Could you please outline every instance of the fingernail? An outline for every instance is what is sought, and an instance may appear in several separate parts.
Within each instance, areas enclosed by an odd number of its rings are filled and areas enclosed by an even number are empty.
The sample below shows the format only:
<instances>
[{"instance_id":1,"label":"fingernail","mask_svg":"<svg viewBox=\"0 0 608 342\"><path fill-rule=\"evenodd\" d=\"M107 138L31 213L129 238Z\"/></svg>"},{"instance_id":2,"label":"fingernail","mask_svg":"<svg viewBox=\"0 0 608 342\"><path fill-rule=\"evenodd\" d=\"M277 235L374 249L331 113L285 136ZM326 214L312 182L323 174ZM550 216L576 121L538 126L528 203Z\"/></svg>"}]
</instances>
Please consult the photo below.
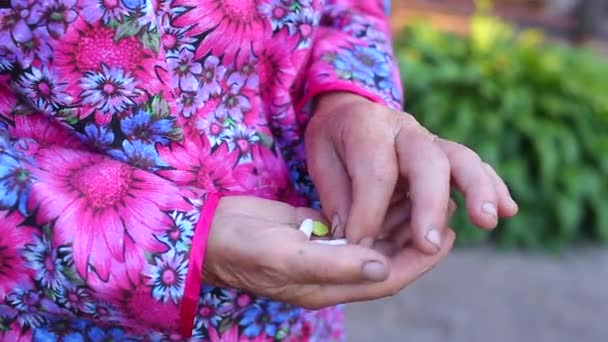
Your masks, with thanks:
<instances>
[{"instance_id":1,"label":"fingernail","mask_svg":"<svg viewBox=\"0 0 608 342\"><path fill-rule=\"evenodd\" d=\"M370 248L372 247L374 243L374 239L370 237L365 237L367 238L363 238L358 244L364 247Z\"/></svg>"},{"instance_id":2,"label":"fingernail","mask_svg":"<svg viewBox=\"0 0 608 342\"><path fill-rule=\"evenodd\" d=\"M362 270L362 274L365 279L371 281L377 282L382 281L386 279L388 275L388 271L386 266L382 262L376 261L369 261L364 264Z\"/></svg>"},{"instance_id":3,"label":"fingernail","mask_svg":"<svg viewBox=\"0 0 608 342\"><path fill-rule=\"evenodd\" d=\"M337 214L333 216L331 224L331 235L334 236L335 236L337 230L340 228L341 224L340 218Z\"/></svg>"},{"instance_id":4,"label":"fingernail","mask_svg":"<svg viewBox=\"0 0 608 342\"><path fill-rule=\"evenodd\" d=\"M493 216L497 216L497 208L493 203L487 202L482 205L482 211L487 214Z\"/></svg>"},{"instance_id":5,"label":"fingernail","mask_svg":"<svg viewBox=\"0 0 608 342\"><path fill-rule=\"evenodd\" d=\"M441 241L440 235L437 229L430 229L427 233L425 237L427 241L434 245L437 249L438 250L440 249Z\"/></svg>"}]
</instances>

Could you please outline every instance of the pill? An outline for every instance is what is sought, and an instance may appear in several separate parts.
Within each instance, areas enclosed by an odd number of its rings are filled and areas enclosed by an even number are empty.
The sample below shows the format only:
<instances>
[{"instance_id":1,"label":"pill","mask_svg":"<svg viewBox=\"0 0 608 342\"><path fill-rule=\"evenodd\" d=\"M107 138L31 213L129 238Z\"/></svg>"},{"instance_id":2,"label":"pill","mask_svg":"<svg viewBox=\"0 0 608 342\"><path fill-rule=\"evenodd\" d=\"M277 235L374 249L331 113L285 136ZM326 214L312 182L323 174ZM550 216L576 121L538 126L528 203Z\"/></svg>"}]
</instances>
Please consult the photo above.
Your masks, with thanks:
<instances>
[{"instance_id":1,"label":"pill","mask_svg":"<svg viewBox=\"0 0 608 342\"><path fill-rule=\"evenodd\" d=\"M309 219L306 219L302 221L299 227L299 230L303 232L307 237L309 240L311 236L313 231L314 225L313 220Z\"/></svg>"},{"instance_id":2,"label":"pill","mask_svg":"<svg viewBox=\"0 0 608 342\"><path fill-rule=\"evenodd\" d=\"M313 230L312 232L315 236L322 237L329 235L330 231L328 226L323 223L318 221L314 221L313 226Z\"/></svg>"}]
</instances>

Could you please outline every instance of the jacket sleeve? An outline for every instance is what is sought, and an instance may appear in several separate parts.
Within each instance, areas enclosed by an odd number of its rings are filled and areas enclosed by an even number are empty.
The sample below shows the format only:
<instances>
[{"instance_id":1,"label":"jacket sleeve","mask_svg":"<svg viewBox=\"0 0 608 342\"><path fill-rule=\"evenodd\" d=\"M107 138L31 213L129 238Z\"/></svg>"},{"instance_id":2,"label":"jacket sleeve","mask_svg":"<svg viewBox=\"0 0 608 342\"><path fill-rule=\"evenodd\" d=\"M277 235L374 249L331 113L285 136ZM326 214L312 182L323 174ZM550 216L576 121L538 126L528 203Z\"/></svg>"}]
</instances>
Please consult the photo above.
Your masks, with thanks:
<instances>
[{"instance_id":1,"label":"jacket sleeve","mask_svg":"<svg viewBox=\"0 0 608 342\"><path fill-rule=\"evenodd\" d=\"M390 10L390 1L381 0L363 1L341 0L328 0L324 8L320 27L315 37L304 98L301 103L305 104L320 94L332 91L344 91L356 93L396 109L402 109L402 90L398 67L393 53L391 29L387 14Z\"/></svg>"},{"instance_id":2,"label":"jacket sleeve","mask_svg":"<svg viewBox=\"0 0 608 342\"><path fill-rule=\"evenodd\" d=\"M7 85L0 83L0 255L12 261L0 265L0 295L11 317L24 330L44 325L48 317L75 316L146 332L151 330L190 333L201 286L202 268L205 244L218 196L178 186L166 179L86 148L57 122L42 114L14 115L16 97Z\"/></svg>"}]
</instances>

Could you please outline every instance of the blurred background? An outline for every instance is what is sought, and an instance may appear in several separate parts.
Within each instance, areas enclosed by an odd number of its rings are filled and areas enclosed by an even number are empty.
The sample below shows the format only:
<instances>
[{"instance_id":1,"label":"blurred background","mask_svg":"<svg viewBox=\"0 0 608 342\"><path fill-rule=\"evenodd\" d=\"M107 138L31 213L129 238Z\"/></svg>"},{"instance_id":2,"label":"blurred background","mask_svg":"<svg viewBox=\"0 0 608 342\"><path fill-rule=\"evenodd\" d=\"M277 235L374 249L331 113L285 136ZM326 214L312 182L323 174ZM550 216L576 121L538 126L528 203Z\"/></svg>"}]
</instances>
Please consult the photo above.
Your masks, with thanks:
<instances>
[{"instance_id":1,"label":"blurred background","mask_svg":"<svg viewBox=\"0 0 608 342\"><path fill-rule=\"evenodd\" d=\"M521 208L517 218L503 222L497 231L488 234L472 228L461 209L452 223L458 234L458 248L444 263L397 296L373 303L352 305L347 308L347 341L475 342L479 341L608 342L608 0L505 0L497 1L449 0L392 0L392 12L395 46L406 91L406 109L434 133L466 144L474 149L504 177Z\"/></svg>"}]
</instances>

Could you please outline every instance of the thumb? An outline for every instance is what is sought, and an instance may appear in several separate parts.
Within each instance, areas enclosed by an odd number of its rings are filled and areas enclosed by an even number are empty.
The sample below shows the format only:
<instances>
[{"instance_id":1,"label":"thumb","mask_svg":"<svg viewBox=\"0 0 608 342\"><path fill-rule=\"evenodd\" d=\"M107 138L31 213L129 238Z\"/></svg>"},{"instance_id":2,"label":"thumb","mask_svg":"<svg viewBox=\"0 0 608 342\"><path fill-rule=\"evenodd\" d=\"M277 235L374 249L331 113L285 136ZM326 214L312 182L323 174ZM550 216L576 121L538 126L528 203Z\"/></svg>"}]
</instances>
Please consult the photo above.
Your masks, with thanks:
<instances>
[{"instance_id":1,"label":"thumb","mask_svg":"<svg viewBox=\"0 0 608 342\"><path fill-rule=\"evenodd\" d=\"M383 281L390 275L390 262L380 253L371 249L356 245L334 246L321 245L310 241L305 241L292 255L288 264L292 271L294 276L293 280L301 284L351 284Z\"/></svg>"}]
</instances>

